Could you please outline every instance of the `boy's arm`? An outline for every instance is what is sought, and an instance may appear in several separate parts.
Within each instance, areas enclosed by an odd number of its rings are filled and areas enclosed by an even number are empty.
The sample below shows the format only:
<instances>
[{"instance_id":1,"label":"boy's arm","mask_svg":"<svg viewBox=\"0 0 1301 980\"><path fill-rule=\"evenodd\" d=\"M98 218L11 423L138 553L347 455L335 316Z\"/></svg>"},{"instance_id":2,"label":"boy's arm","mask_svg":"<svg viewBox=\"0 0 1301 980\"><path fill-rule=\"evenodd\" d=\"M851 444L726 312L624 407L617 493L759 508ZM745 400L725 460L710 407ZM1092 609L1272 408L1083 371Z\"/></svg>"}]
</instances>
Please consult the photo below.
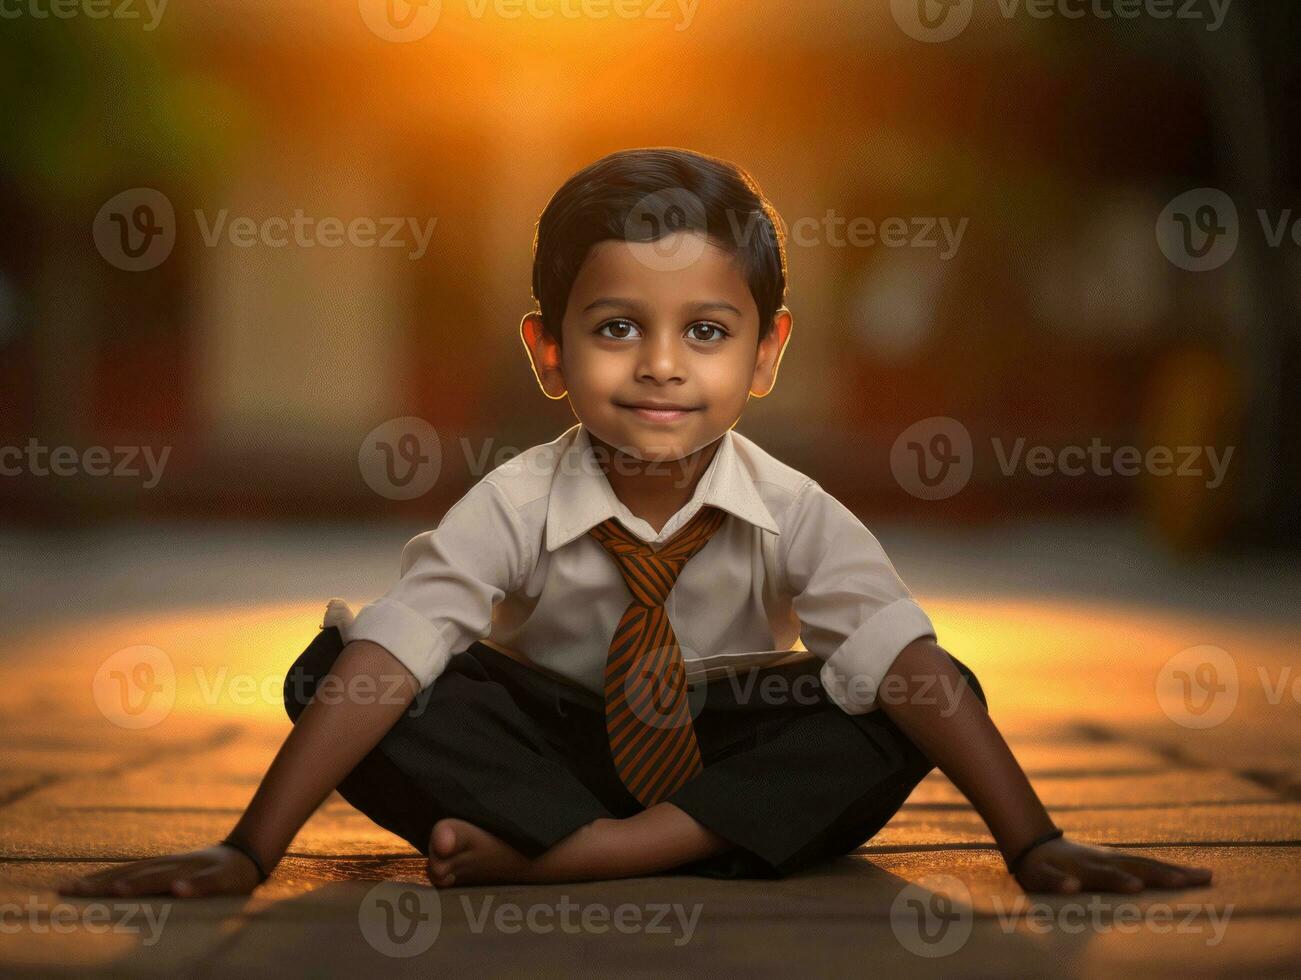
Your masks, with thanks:
<instances>
[{"instance_id":1,"label":"boy's arm","mask_svg":"<svg viewBox=\"0 0 1301 980\"><path fill-rule=\"evenodd\" d=\"M1005 858L1010 861L1039 836L1055 829L1051 819L982 703L948 655L930 636L911 641L896 657L882 681L878 705L968 798L987 824ZM1027 891L1074 892L1082 889L1135 892L1147 887L1182 887L1206 884L1212 877L1209 869L1180 866L1068 840L1063 837L1035 846L1019 864L1015 878ZM951 703L935 696L935 691L954 693Z\"/></svg>"},{"instance_id":2,"label":"boy's arm","mask_svg":"<svg viewBox=\"0 0 1301 980\"><path fill-rule=\"evenodd\" d=\"M853 513L811 479L796 493L777 543L778 567L791 596L806 647L826 660L821 676L830 699L850 714L880 709L954 782L982 815L1009 863L1033 841L1055 828L986 710L946 652L936 642L933 623L913 599L876 538ZM1135 891L1147 884L1175 887L1209 882L1207 869L1184 868L1061 839L1038 844L1017 864L1016 879L1029 891L1074 891L1083 888ZM953 708L935 705L934 690L962 692Z\"/></svg>"},{"instance_id":3,"label":"boy's arm","mask_svg":"<svg viewBox=\"0 0 1301 980\"><path fill-rule=\"evenodd\" d=\"M279 860L297 831L329 793L386 734L421 689L433 684L452 656L490 633L495 605L528 575L536 549L516 510L500 486L486 478L472 487L444 516L437 528L410 539L402 551L400 579L385 595L366 606L340 630L347 643L294 726L231 836L257 855L268 871ZM251 860L232 847L218 846L189 854L132 863L67 885L70 894L145 894L171 891L181 896L250 892L260 879ZM366 698L324 698L324 689L367 691ZM510 462L499 468L508 477Z\"/></svg>"},{"instance_id":4,"label":"boy's arm","mask_svg":"<svg viewBox=\"0 0 1301 980\"><path fill-rule=\"evenodd\" d=\"M405 711L421 688L415 676L384 648L370 641L357 639L342 650L329 674L318 682L316 696L307 704L275 757L232 835L256 854L268 872L278 862L301 827L343 778L363 759ZM251 859L231 847L216 846L193 852L128 863L66 884L59 891L76 895L137 895L170 893L182 897L221 894L248 894L260 881ZM349 696L365 690L365 696Z\"/></svg>"}]
</instances>

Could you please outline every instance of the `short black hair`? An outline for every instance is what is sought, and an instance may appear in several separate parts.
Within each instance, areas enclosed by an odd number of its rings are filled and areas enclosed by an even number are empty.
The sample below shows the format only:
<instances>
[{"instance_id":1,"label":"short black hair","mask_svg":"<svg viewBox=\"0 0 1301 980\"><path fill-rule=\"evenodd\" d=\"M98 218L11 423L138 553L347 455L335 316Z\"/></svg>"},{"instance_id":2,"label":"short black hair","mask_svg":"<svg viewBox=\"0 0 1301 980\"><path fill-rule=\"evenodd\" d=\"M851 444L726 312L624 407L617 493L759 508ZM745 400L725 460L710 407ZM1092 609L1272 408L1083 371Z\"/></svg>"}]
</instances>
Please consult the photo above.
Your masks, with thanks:
<instances>
[{"instance_id":1,"label":"short black hair","mask_svg":"<svg viewBox=\"0 0 1301 980\"><path fill-rule=\"evenodd\" d=\"M574 281L592 246L608 239L651 243L679 230L697 230L733 255L749 285L759 313L759 340L771 333L774 316L784 303L787 276L786 229L780 216L749 173L728 161L671 146L620 150L595 161L570 177L549 200L536 225L532 287L545 330L560 344L562 323Z\"/></svg>"}]
</instances>

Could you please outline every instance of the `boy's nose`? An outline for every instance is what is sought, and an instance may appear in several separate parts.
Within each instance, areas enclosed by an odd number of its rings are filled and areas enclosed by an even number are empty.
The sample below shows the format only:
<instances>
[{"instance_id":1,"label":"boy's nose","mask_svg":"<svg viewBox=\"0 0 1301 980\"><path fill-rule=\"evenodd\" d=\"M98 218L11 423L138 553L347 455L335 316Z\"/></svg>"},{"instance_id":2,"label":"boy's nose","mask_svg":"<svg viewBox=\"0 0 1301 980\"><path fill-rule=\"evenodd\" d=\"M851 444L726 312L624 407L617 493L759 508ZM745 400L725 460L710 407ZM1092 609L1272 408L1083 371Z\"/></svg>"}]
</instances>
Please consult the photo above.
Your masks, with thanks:
<instances>
[{"instance_id":1,"label":"boy's nose","mask_svg":"<svg viewBox=\"0 0 1301 980\"><path fill-rule=\"evenodd\" d=\"M642 355L638 367L638 377L662 381L682 380L684 371L682 352L675 338L660 336L651 338L641 346Z\"/></svg>"}]
</instances>

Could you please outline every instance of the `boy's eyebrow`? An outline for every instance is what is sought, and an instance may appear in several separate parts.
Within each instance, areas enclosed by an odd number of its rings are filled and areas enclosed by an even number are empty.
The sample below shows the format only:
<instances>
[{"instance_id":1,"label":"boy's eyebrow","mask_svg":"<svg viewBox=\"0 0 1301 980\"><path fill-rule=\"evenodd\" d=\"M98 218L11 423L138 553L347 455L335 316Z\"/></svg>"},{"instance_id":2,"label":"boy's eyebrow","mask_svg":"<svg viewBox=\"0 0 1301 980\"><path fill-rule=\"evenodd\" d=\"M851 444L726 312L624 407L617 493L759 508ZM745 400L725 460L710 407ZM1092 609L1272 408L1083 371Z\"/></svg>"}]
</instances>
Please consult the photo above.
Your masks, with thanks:
<instances>
[{"instance_id":1,"label":"boy's eyebrow","mask_svg":"<svg viewBox=\"0 0 1301 980\"><path fill-rule=\"evenodd\" d=\"M612 297L604 297L596 300L584 307L583 312L588 312L601 307L616 307L642 309L643 305L640 301L628 298ZM742 315L741 311L731 303L720 299L700 301L689 305L686 310L692 314L713 310L726 310L738 316Z\"/></svg>"}]
</instances>

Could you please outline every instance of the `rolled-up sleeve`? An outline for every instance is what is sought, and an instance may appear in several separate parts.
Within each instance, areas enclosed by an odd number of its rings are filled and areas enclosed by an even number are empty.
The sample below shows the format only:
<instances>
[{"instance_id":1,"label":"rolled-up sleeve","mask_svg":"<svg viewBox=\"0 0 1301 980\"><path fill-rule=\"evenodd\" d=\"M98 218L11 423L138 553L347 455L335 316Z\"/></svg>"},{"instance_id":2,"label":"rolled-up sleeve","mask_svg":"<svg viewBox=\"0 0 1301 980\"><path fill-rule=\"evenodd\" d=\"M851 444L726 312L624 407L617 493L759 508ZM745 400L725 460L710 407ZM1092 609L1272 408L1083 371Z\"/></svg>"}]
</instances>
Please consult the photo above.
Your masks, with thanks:
<instances>
[{"instance_id":1,"label":"rolled-up sleeve","mask_svg":"<svg viewBox=\"0 0 1301 980\"><path fill-rule=\"evenodd\" d=\"M874 535L848 509L814 481L807 482L796 495L778 539L778 566L783 569L792 604L801 624L801 639L807 649L825 661L819 676L830 698L848 714L863 714L876 709L881 683L898 654L914 639L936 635L930 619L913 598Z\"/></svg>"},{"instance_id":2,"label":"rolled-up sleeve","mask_svg":"<svg viewBox=\"0 0 1301 980\"><path fill-rule=\"evenodd\" d=\"M451 657L490 633L494 607L509 592L518 589L526 575L532 553L516 511L496 483L482 479L448 510L438 527L409 539L401 553L399 581L383 596L362 607L354 617L342 600L330 599L323 624L337 626L346 642L367 639L385 648L417 678L423 688L440 676Z\"/></svg>"}]
</instances>

